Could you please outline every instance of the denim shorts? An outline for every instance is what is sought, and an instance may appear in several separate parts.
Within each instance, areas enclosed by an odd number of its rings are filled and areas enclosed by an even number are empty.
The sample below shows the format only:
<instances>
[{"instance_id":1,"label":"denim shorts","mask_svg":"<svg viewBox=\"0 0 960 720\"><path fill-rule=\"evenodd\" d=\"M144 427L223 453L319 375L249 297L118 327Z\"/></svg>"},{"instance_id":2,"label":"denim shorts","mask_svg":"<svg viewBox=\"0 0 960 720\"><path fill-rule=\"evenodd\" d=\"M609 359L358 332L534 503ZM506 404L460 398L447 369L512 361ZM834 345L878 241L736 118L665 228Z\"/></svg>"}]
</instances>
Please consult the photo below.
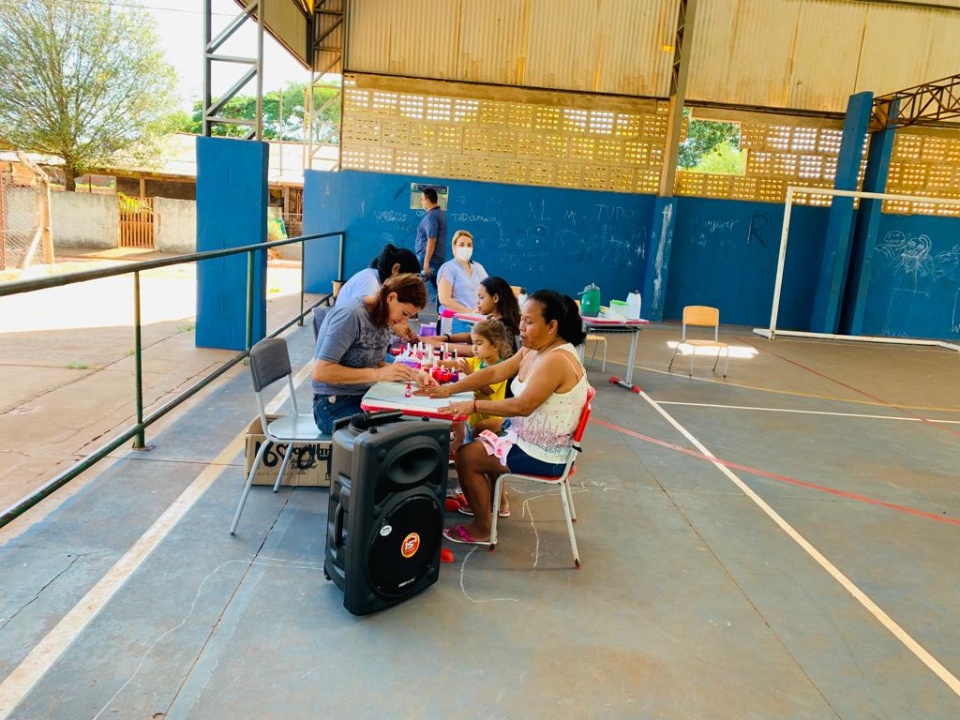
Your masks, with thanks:
<instances>
[{"instance_id":1,"label":"denim shorts","mask_svg":"<svg viewBox=\"0 0 960 720\"><path fill-rule=\"evenodd\" d=\"M566 464L552 464L532 457L527 454L515 444L509 451L505 464L512 473L550 477L561 476Z\"/></svg>"},{"instance_id":2,"label":"denim shorts","mask_svg":"<svg viewBox=\"0 0 960 720\"><path fill-rule=\"evenodd\" d=\"M313 414L315 422L322 433L332 436L334 420L350 416L363 411L360 405L363 395L322 395L314 394L313 401Z\"/></svg>"}]
</instances>

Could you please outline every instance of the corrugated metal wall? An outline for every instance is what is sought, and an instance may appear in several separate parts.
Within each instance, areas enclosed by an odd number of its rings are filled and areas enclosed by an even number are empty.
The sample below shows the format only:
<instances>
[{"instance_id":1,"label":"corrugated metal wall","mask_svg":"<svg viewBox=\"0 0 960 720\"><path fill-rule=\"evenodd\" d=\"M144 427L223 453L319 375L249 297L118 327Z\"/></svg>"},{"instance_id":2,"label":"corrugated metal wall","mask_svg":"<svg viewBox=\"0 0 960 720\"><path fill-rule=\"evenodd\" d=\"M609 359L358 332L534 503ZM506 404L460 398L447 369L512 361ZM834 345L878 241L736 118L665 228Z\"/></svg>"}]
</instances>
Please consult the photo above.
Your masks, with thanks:
<instances>
[{"instance_id":1,"label":"corrugated metal wall","mask_svg":"<svg viewBox=\"0 0 960 720\"><path fill-rule=\"evenodd\" d=\"M671 44L679 0L448 0L427 5L420 0L351 0L347 66L350 71L542 88L643 96L665 96L668 92L672 52L663 48Z\"/></svg>"},{"instance_id":2,"label":"corrugated metal wall","mask_svg":"<svg viewBox=\"0 0 960 720\"><path fill-rule=\"evenodd\" d=\"M668 96L673 37L679 0L449 0L426 5L420 0L351 0L347 67L350 71L507 85L653 97ZM849 94L864 90L885 93L960 72L960 0L937 0L942 8L835 0L701 0L692 38L688 100L785 109L844 112Z\"/></svg>"}]
</instances>

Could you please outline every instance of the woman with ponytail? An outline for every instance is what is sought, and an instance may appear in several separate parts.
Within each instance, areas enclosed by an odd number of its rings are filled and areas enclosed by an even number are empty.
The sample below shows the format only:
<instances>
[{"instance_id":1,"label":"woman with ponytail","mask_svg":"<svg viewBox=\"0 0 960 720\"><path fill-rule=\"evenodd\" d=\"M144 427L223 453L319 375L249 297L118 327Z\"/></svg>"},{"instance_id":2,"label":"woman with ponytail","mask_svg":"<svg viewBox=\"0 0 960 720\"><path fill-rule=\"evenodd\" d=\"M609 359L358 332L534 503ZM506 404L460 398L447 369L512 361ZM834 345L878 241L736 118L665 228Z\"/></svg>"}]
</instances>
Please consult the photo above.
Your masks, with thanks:
<instances>
[{"instance_id":1,"label":"woman with ponytail","mask_svg":"<svg viewBox=\"0 0 960 720\"><path fill-rule=\"evenodd\" d=\"M474 516L473 521L444 530L444 536L455 542L469 544L487 544L490 538L492 497L496 477L507 472L546 476L560 475L581 413L587 399L588 382L575 348L585 339L577 303L570 297L551 290L539 290L531 295L522 309L520 321L521 350L509 359L473 373L457 383L421 390L432 397L443 397L497 383L512 377L513 398L501 400L476 400L451 403L444 411L454 415L476 413L512 418L508 432L495 443L475 442L461 446L456 457L456 465L461 487ZM503 518L510 512L503 502L497 510Z\"/></svg>"}]
</instances>

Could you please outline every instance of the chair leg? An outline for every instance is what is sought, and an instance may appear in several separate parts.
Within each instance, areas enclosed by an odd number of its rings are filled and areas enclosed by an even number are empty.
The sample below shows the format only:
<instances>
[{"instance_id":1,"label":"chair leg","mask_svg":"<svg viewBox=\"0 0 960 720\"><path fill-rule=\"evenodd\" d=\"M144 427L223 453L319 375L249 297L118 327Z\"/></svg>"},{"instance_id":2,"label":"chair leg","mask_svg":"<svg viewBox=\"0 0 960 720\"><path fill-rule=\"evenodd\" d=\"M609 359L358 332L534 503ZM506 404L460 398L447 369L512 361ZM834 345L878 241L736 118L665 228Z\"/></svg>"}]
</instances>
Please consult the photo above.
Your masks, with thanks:
<instances>
[{"instance_id":1,"label":"chair leg","mask_svg":"<svg viewBox=\"0 0 960 720\"><path fill-rule=\"evenodd\" d=\"M693 371L694 367L694 363L696 354L696 349L694 345L692 348L690 366L689 372L689 376L692 378Z\"/></svg>"},{"instance_id":2,"label":"chair leg","mask_svg":"<svg viewBox=\"0 0 960 720\"><path fill-rule=\"evenodd\" d=\"M595 357L600 344L599 341L595 341L595 343L593 351L591 355L591 363L592 365L595 361Z\"/></svg>"},{"instance_id":3,"label":"chair leg","mask_svg":"<svg viewBox=\"0 0 960 720\"><path fill-rule=\"evenodd\" d=\"M607 359L607 343L605 339L604 342L604 349L602 363L602 372L605 372L606 363Z\"/></svg>"},{"instance_id":4,"label":"chair leg","mask_svg":"<svg viewBox=\"0 0 960 720\"><path fill-rule=\"evenodd\" d=\"M286 451L276 480L273 489L274 493L278 492L284 474L292 455L293 447L293 443L288 441Z\"/></svg>"},{"instance_id":5,"label":"chair leg","mask_svg":"<svg viewBox=\"0 0 960 720\"><path fill-rule=\"evenodd\" d=\"M570 507L572 521L575 523L577 519L575 506L574 503L572 489L569 482L569 478L564 481L563 485L567 494L568 499Z\"/></svg>"},{"instance_id":6,"label":"chair leg","mask_svg":"<svg viewBox=\"0 0 960 720\"><path fill-rule=\"evenodd\" d=\"M729 355L730 349L728 346L725 350L725 361L723 373L723 377L726 378L729 364Z\"/></svg>"},{"instance_id":7,"label":"chair leg","mask_svg":"<svg viewBox=\"0 0 960 720\"><path fill-rule=\"evenodd\" d=\"M497 477L494 487L493 500L491 507L492 513L491 532L489 545L489 549L493 551L497 543L497 534L499 510L504 479L507 474L502 474Z\"/></svg>"},{"instance_id":8,"label":"chair leg","mask_svg":"<svg viewBox=\"0 0 960 720\"><path fill-rule=\"evenodd\" d=\"M271 443L265 439L256 456L249 473L233 520L229 531L231 535L234 535L241 515L255 476L266 450Z\"/></svg>"},{"instance_id":9,"label":"chair leg","mask_svg":"<svg viewBox=\"0 0 960 720\"><path fill-rule=\"evenodd\" d=\"M715 358L715 362L712 371L715 375L716 374L716 370L718 365L721 353L721 348L717 348L717 353Z\"/></svg>"},{"instance_id":10,"label":"chair leg","mask_svg":"<svg viewBox=\"0 0 960 720\"><path fill-rule=\"evenodd\" d=\"M573 554L575 567L579 569L580 565L579 555L573 525L570 503L565 488L561 485L561 497L572 551Z\"/></svg>"},{"instance_id":11,"label":"chair leg","mask_svg":"<svg viewBox=\"0 0 960 720\"><path fill-rule=\"evenodd\" d=\"M672 372L672 365L673 363L679 348L680 343L678 343L675 347L674 351L671 357L668 367L668 372Z\"/></svg>"}]
</instances>

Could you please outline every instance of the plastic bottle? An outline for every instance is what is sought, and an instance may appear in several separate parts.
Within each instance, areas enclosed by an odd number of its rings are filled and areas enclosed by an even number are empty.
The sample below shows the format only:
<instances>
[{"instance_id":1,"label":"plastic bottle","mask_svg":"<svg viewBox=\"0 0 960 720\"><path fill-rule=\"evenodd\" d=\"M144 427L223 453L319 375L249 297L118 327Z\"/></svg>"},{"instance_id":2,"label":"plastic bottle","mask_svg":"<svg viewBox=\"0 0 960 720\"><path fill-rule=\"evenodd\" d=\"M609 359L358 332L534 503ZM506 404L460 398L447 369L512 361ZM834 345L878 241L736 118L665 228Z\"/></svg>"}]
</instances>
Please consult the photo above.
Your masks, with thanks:
<instances>
[{"instance_id":1,"label":"plastic bottle","mask_svg":"<svg viewBox=\"0 0 960 720\"><path fill-rule=\"evenodd\" d=\"M454 311L449 309L443 309L440 314L440 335L449 335L451 332L454 315Z\"/></svg>"},{"instance_id":2,"label":"plastic bottle","mask_svg":"<svg viewBox=\"0 0 960 720\"><path fill-rule=\"evenodd\" d=\"M641 307L641 295L639 290L632 290L627 297L627 311L626 315L628 320L635 320L640 319Z\"/></svg>"}]
</instances>

